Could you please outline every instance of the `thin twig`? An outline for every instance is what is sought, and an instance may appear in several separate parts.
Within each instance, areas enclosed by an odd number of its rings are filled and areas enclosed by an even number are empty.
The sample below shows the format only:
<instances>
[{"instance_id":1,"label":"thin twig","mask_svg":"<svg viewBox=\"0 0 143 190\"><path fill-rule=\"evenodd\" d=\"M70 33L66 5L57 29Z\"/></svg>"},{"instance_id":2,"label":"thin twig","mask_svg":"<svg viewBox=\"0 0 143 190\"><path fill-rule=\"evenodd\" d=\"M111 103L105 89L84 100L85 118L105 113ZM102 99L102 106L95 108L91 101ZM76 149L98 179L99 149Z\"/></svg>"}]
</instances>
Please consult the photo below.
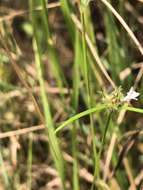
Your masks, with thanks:
<instances>
[{"instance_id":1,"label":"thin twig","mask_svg":"<svg viewBox=\"0 0 143 190\"><path fill-rule=\"evenodd\" d=\"M0 23L4 21L7 21L12 19L17 16L21 16L29 13L29 10L14 10L11 14L4 16L0 18ZM57 8L55 7L60 7L61 3L60 5L60 2L55 2L53 3L49 3L47 6L48 9ZM41 11L42 9L42 7L40 6L35 9L33 10L36 11Z\"/></svg>"},{"instance_id":2,"label":"thin twig","mask_svg":"<svg viewBox=\"0 0 143 190\"><path fill-rule=\"evenodd\" d=\"M127 32L128 34L131 38L139 50L142 55L143 55L143 48L138 40L130 28L124 20L120 15L113 7L107 0L100 0L114 15L118 20Z\"/></svg>"},{"instance_id":3,"label":"thin twig","mask_svg":"<svg viewBox=\"0 0 143 190\"><path fill-rule=\"evenodd\" d=\"M34 126L26 128L16 130L2 133L0 133L0 139L6 138L19 135L22 135L32 132L39 130L41 130L45 129L45 126L43 125L37 125L39 126Z\"/></svg>"},{"instance_id":4,"label":"thin twig","mask_svg":"<svg viewBox=\"0 0 143 190\"><path fill-rule=\"evenodd\" d=\"M131 186L129 189L130 190L136 190L135 180L134 180L133 176L129 163L128 159L126 157L123 159L123 163L126 171L127 176Z\"/></svg>"},{"instance_id":5,"label":"thin twig","mask_svg":"<svg viewBox=\"0 0 143 190\"><path fill-rule=\"evenodd\" d=\"M141 79L143 75L143 67L140 68L134 83L134 89L136 89L138 85L138 84Z\"/></svg>"},{"instance_id":6,"label":"thin twig","mask_svg":"<svg viewBox=\"0 0 143 190\"><path fill-rule=\"evenodd\" d=\"M121 138L120 141L122 140L130 137L137 133L139 134L137 135L143 135L143 129L139 128L138 129L126 132Z\"/></svg>"},{"instance_id":7,"label":"thin twig","mask_svg":"<svg viewBox=\"0 0 143 190\"><path fill-rule=\"evenodd\" d=\"M143 180L143 171L142 169L135 179L135 184L138 186Z\"/></svg>"},{"instance_id":8,"label":"thin twig","mask_svg":"<svg viewBox=\"0 0 143 190\"><path fill-rule=\"evenodd\" d=\"M133 146L134 145L139 134L138 130L136 133L129 138L125 144L121 149L120 153L119 154L119 158L117 163L111 174L110 178L112 178L115 174L123 160L126 155Z\"/></svg>"},{"instance_id":9,"label":"thin twig","mask_svg":"<svg viewBox=\"0 0 143 190\"><path fill-rule=\"evenodd\" d=\"M35 98L32 93L31 89L25 80L24 80L21 69L20 68L17 64L13 58L7 45L4 41L1 35L0 34L0 39L5 51L6 51L6 53L12 65L12 66L21 82L27 90L32 100L36 110L39 116L41 121L44 123L44 119L43 115L40 110L39 106Z\"/></svg>"},{"instance_id":10,"label":"thin twig","mask_svg":"<svg viewBox=\"0 0 143 190\"><path fill-rule=\"evenodd\" d=\"M116 141L117 137L116 133L113 133L110 143L108 150L105 164L104 168L103 177L103 178L105 182L107 178L109 173L109 168L112 156L112 155Z\"/></svg>"},{"instance_id":11,"label":"thin twig","mask_svg":"<svg viewBox=\"0 0 143 190\"><path fill-rule=\"evenodd\" d=\"M87 33L86 32L85 36L87 44L93 56L99 67L105 76L106 78L115 90L116 86L115 84L109 75L104 67L103 63L102 63L100 58L97 52L97 51L91 41ZM80 22L76 16L77 15L71 14L71 18L74 23L80 32L82 32L83 29L82 28L81 22Z\"/></svg>"}]
</instances>

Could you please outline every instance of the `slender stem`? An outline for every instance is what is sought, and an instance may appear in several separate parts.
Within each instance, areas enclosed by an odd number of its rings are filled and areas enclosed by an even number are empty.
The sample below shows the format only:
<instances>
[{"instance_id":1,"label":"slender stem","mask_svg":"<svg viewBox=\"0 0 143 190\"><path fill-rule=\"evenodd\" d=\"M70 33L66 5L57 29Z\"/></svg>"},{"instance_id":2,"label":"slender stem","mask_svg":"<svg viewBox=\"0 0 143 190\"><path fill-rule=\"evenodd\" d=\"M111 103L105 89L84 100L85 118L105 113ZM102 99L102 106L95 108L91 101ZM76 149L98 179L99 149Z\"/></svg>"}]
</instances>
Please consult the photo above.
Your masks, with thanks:
<instances>
[{"instance_id":1,"label":"slender stem","mask_svg":"<svg viewBox=\"0 0 143 190\"><path fill-rule=\"evenodd\" d=\"M106 136L109 126L111 118L113 111L113 109L109 114L107 120L107 121L104 132L101 142L101 146L97 156L97 159L96 168L94 172L94 177L93 182L91 188L91 190L93 190L95 183L94 183L97 176L97 179L100 179L100 161L102 152L104 147Z\"/></svg>"},{"instance_id":2,"label":"slender stem","mask_svg":"<svg viewBox=\"0 0 143 190\"><path fill-rule=\"evenodd\" d=\"M73 161L73 190L78 190L79 188L79 182L78 171L78 167L77 152L77 129L76 129L78 125L78 121L76 121L75 124L75 126L73 126L72 133L72 152L74 160Z\"/></svg>"},{"instance_id":3,"label":"slender stem","mask_svg":"<svg viewBox=\"0 0 143 190\"><path fill-rule=\"evenodd\" d=\"M109 107L105 104L99 104L99 105L93 108L91 108L82 112L79 113L63 122L55 131L55 133L57 133L68 125L81 118L87 115L89 115L95 112L99 112L105 109L110 109L110 107ZM143 109L137 108L127 106L123 106L118 110L125 110L134 112L138 113L142 113L143 115Z\"/></svg>"},{"instance_id":4,"label":"slender stem","mask_svg":"<svg viewBox=\"0 0 143 190\"><path fill-rule=\"evenodd\" d=\"M80 51L80 35L78 31L76 31L75 42L75 57L73 71L73 93L71 99L72 97L72 112L77 110L79 101L79 84L80 80L79 65L81 60L80 59L79 53ZM77 142L78 144L77 135L77 128L79 125L78 121L77 121L73 124L72 135L72 146L73 164L73 190L79 190L79 177L78 166L77 149Z\"/></svg>"},{"instance_id":5,"label":"slender stem","mask_svg":"<svg viewBox=\"0 0 143 190\"><path fill-rule=\"evenodd\" d=\"M64 95L61 90L63 87L65 83L67 87L67 83L61 68L59 63L58 56L56 50L54 46L54 44L51 33L48 20L48 12L46 7L47 3L47 1L45 0L41 0L42 9L41 14L41 15L43 19L44 27L46 35L47 41L47 46L49 59L51 60L52 71L55 78L58 86L60 90L61 93L60 94L62 99L62 103L64 103Z\"/></svg>"},{"instance_id":6,"label":"slender stem","mask_svg":"<svg viewBox=\"0 0 143 190\"><path fill-rule=\"evenodd\" d=\"M35 3L34 5L34 0L30 0L30 7L31 19L33 27L33 46L35 57L35 62L37 69L37 73L40 86L41 100L44 112L45 120L45 125L47 129L48 136L50 149L56 166L59 173L59 175L61 179L63 187L63 190L65 190L66 189L65 184L65 173L64 162L60 146L57 138L54 132L54 124L52 118L49 101L46 91L45 86L45 82L43 76L42 63L42 59L41 50L39 44L39 40L37 32L37 21L34 14L33 10Z\"/></svg>"},{"instance_id":7,"label":"slender stem","mask_svg":"<svg viewBox=\"0 0 143 190\"><path fill-rule=\"evenodd\" d=\"M104 145L105 144L106 135L108 130L112 114L114 112L112 111L109 114L108 116L107 122L105 127L104 133L102 138L102 141L101 141L101 147L98 154L98 162L100 161L101 155L103 150L103 151ZM99 168L99 166L100 164L98 163L98 168ZM98 169L99 170L99 169ZM98 173L99 173L99 172Z\"/></svg>"},{"instance_id":8,"label":"slender stem","mask_svg":"<svg viewBox=\"0 0 143 190\"><path fill-rule=\"evenodd\" d=\"M91 98L91 92L89 82L90 81L89 78L88 66L87 55L86 37L86 33L85 20L85 8L87 7L82 7L81 5L80 9L81 21L83 30L82 31L82 43L83 49L84 65L84 75L86 88L87 96L87 102L88 108L91 108L91 103L92 105ZM92 115L90 113L90 124L92 140L92 146L93 150L94 158L93 157L95 166L96 168L97 159L96 142L95 143L94 127Z\"/></svg>"},{"instance_id":9,"label":"slender stem","mask_svg":"<svg viewBox=\"0 0 143 190\"><path fill-rule=\"evenodd\" d=\"M80 113L79 113L72 117L67 120L60 125L55 131L55 133L57 133L61 130L68 125L72 123L80 118L81 118L92 113L101 111L106 108L106 105L104 104L102 105L100 105L96 107L92 108L89 109Z\"/></svg>"}]
</instances>

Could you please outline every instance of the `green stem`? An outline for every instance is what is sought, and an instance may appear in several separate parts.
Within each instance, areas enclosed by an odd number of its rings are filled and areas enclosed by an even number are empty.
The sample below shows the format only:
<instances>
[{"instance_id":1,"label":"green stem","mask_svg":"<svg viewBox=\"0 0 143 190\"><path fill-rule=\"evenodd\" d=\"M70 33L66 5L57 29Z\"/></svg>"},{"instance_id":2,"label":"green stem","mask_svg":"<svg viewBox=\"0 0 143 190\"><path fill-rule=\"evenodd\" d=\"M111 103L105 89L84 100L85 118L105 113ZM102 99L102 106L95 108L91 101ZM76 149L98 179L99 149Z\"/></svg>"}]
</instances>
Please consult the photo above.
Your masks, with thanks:
<instances>
[{"instance_id":1,"label":"green stem","mask_svg":"<svg viewBox=\"0 0 143 190\"><path fill-rule=\"evenodd\" d=\"M89 79L88 65L87 56L86 38L85 36L86 32L85 21L85 11L86 7L82 7L82 6L81 4L80 11L82 27L82 42L83 50L84 66L84 75L86 88L87 96L87 102L88 108L91 108L92 103L91 100L91 91L89 83L90 80ZM92 139L92 146L94 158L93 157L94 163L95 167L96 166L97 160L97 154L95 138L94 125L92 116L90 113L90 127Z\"/></svg>"},{"instance_id":2,"label":"green stem","mask_svg":"<svg viewBox=\"0 0 143 190\"><path fill-rule=\"evenodd\" d=\"M42 67L42 57L39 40L37 33L37 27L38 29L37 22L34 12L33 13L34 7L34 0L30 0L30 7L31 19L33 27L33 46L35 57L35 62L37 69L37 73L40 86L41 99L44 112L45 120L45 125L47 128L48 137L50 149L56 166L59 173L59 175L61 179L63 187L64 190L66 189L65 184L65 177L64 162L61 150L59 144L58 139L55 134L54 131L54 124L52 118L49 101L47 95L44 82Z\"/></svg>"},{"instance_id":3,"label":"green stem","mask_svg":"<svg viewBox=\"0 0 143 190\"><path fill-rule=\"evenodd\" d=\"M65 121L55 130L55 133L57 133L68 125L81 118L87 115L89 115L96 112L100 112L104 110L105 109L112 109L105 104L99 104L99 105L93 108L91 108L82 112L79 113ZM130 111L138 113L142 113L143 115L143 109L131 107L124 105L126 106L122 106L118 111L123 110Z\"/></svg>"},{"instance_id":4,"label":"green stem","mask_svg":"<svg viewBox=\"0 0 143 190\"><path fill-rule=\"evenodd\" d=\"M92 113L101 111L105 109L106 108L108 107L104 104L101 105L99 105L93 108L91 108L87 110L77 114L76 115L72 117L67 120L62 124L55 130L55 133L57 133L61 130L68 125L72 123L80 118L81 118L87 115L92 114Z\"/></svg>"},{"instance_id":5,"label":"green stem","mask_svg":"<svg viewBox=\"0 0 143 190\"><path fill-rule=\"evenodd\" d=\"M77 152L77 129L76 129L78 125L78 122L75 122L75 126L73 126L72 133L72 149L73 159L74 157L73 162L73 190L79 190L79 182L78 171L78 167Z\"/></svg>"},{"instance_id":6,"label":"green stem","mask_svg":"<svg viewBox=\"0 0 143 190\"><path fill-rule=\"evenodd\" d=\"M106 136L109 126L111 118L113 111L113 110L109 113L108 117L104 132L101 142L101 146L97 156L97 162L96 167L94 173L94 177L93 182L91 188L91 190L93 190L95 183L96 176L98 180L99 178L100 180L100 161L102 152L104 147Z\"/></svg>"},{"instance_id":7,"label":"green stem","mask_svg":"<svg viewBox=\"0 0 143 190\"><path fill-rule=\"evenodd\" d=\"M101 147L98 154L98 165L97 163L98 169L98 174L99 172L99 165L101 164L99 164L102 152L104 147L106 136L109 126L111 118L113 111L111 111L108 116L107 122L105 128L103 136L101 143Z\"/></svg>"},{"instance_id":8,"label":"green stem","mask_svg":"<svg viewBox=\"0 0 143 190\"><path fill-rule=\"evenodd\" d=\"M81 60L80 59L79 53L80 51L80 35L78 31L76 31L75 42L74 51L75 49L75 57L73 69L73 93L71 98L72 100L72 114L74 110L75 113L78 107L79 99L79 84L80 80L79 65ZM79 190L79 176L78 167L77 150L77 142L78 144L77 135L77 129L79 125L78 121L77 121L72 125L74 125L72 131L72 146L73 164L73 190Z\"/></svg>"},{"instance_id":9,"label":"green stem","mask_svg":"<svg viewBox=\"0 0 143 190\"><path fill-rule=\"evenodd\" d=\"M47 42L48 54L51 61L52 68L53 72L54 77L55 76L57 83L58 86L61 90L63 87L65 83L67 86L67 83L61 68L59 63L57 54L56 50L54 46L54 44L51 33L48 20L48 11L46 7L47 1L45 0L41 0L42 10L42 12L41 12L43 20L45 32L46 34ZM62 90L61 93L62 101L64 98L64 97L62 93Z\"/></svg>"}]
</instances>

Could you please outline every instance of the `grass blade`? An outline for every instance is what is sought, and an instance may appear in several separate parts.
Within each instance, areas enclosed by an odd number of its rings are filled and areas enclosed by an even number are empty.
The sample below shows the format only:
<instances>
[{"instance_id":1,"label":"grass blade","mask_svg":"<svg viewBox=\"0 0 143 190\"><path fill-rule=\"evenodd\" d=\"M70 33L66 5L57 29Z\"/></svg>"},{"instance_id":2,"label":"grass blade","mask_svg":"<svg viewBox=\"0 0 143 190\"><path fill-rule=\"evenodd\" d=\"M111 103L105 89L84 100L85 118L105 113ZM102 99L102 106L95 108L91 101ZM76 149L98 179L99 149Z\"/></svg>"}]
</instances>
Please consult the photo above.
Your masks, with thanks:
<instances>
[{"instance_id":1,"label":"grass blade","mask_svg":"<svg viewBox=\"0 0 143 190\"><path fill-rule=\"evenodd\" d=\"M72 107L74 114L77 110L79 101L79 96L80 78L80 73L79 71L81 59L81 52L80 39L80 35L78 31L76 31L75 44L75 49L74 47L75 53L75 57L73 69L73 86L72 103ZM79 189L79 183L78 168L77 151L77 133L78 121L76 121L73 127L72 132L72 147L73 161L73 190L75 190Z\"/></svg>"},{"instance_id":2,"label":"grass blade","mask_svg":"<svg viewBox=\"0 0 143 190\"><path fill-rule=\"evenodd\" d=\"M52 119L49 102L47 97L45 88L43 76L42 69L41 51L39 45L39 40L36 32L37 26L34 13L33 11L34 7L34 2L35 1L31 0L30 1L29 7L30 6L31 17L33 28L33 35L34 33L33 41L33 45L35 57L35 62L37 69L38 78L40 86L41 98L42 103L44 112L45 120L45 124L47 128L47 131L49 140L49 144L52 155L60 177L62 182L63 188L64 190L65 188L65 177L64 164L62 155L58 141L58 140L54 132L54 125Z\"/></svg>"},{"instance_id":3,"label":"grass blade","mask_svg":"<svg viewBox=\"0 0 143 190\"><path fill-rule=\"evenodd\" d=\"M47 41L48 48L47 46L50 61L52 64L53 75L55 76L58 86L61 89L63 87L63 83L66 84L66 80L60 67L60 66L58 58L56 51L54 47L54 44L51 34L48 21L48 9L46 7L46 2L45 0L41 0L42 9L41 13L42 19L44 26L45 33Z\"/></svg>"},{"instance_id":4,"label":"grass blade","mask_svg":"<svg viewBox=\"0 0 143 190\"><path fill-rule=\"evenodd\" d=\"M108 107L105 105L99 105L94 108L91 108L87 110L77 114L74 116L70 118L61 124L55 131L55 133L57 133L67 126L68 125L85 116L91 114L95 112L98 112L103 110Z\"/></svg>"}]
</instances>

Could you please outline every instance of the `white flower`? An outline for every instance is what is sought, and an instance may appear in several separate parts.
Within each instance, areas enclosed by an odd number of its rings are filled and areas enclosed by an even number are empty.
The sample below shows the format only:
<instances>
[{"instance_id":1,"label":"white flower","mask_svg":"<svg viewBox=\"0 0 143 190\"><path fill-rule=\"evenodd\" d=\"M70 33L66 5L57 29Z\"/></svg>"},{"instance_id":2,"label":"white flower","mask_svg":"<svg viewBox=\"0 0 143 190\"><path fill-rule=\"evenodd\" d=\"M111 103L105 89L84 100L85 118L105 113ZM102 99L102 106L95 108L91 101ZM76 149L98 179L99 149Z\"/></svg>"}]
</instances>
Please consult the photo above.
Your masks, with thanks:
<instances>
[{"instance_id":1,"label":"white flower","mask_svg":"<svg viewBox=\"0 0 143 190\"><path fill-rule=\"evenodd\" d=\"M136 92L132 86L129 91L128 93L127 91L127 95L123 98L123 100L121 101L128 102L132 100L137 100L137 97L141 94L137 92Z\"/></svg>"}]
</instances>

